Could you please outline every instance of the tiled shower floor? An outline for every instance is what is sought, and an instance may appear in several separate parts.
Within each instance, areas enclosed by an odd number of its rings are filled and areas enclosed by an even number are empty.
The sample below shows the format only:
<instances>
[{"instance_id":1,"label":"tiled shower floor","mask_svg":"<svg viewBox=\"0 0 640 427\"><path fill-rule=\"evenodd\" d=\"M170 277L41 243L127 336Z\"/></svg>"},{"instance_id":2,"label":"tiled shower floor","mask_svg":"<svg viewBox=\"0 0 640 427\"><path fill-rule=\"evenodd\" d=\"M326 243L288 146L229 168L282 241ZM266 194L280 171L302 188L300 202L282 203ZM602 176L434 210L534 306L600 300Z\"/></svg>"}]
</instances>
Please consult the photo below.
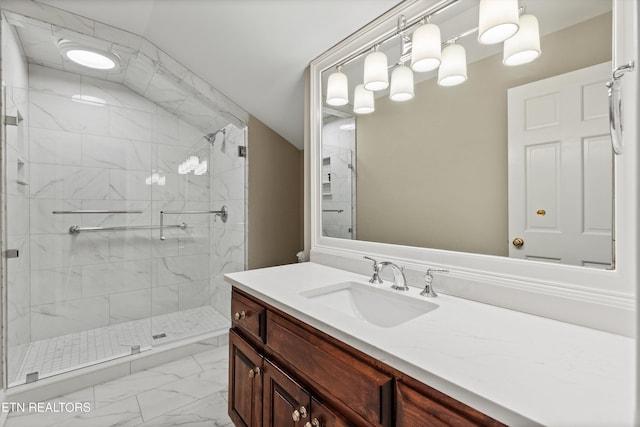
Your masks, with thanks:
<instances>
[{"instance_id":1,"label":"tiled shower floor","mask_svg":"<svg viewBox=\"0 0 640 427\"><path fill-rule=\"evenodd\" d=\"M131 354L133 346L140 346L140 350L144 351L156 346L187 337L229 328L230 321L209 305L197 308L161 315L111 326L93 329L32 342L27 349L17 371L10 381L10 386L24 384L28 373L37 372L39 379ZM152 338L163 333L164 337Z\"/></svg>"}]
</instances>

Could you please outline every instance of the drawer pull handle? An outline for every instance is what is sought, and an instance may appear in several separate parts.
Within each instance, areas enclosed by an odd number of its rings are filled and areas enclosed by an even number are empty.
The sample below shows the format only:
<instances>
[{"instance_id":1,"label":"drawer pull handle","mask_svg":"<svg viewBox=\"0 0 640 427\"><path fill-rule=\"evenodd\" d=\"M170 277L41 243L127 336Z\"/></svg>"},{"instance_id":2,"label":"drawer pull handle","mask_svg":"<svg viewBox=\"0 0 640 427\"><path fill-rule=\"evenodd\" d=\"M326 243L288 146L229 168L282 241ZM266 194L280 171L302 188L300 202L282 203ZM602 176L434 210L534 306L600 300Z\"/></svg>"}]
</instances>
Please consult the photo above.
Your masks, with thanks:
<instances>
[{"instance_id":1,"label":"drawer pull handle","mask_svg":"<svg viewBox=\"0 0 640 427\"><path fill-rule=\"evenodd\" d=\"M249 371L249 378L254 378L255 376L259 376L261 373L261 371L259 367L255 367Z\"/></svg>"},{"instance_id":2,"label":"drawer pull handle","mask_svg":"<svg viewBox=\"0 0 640 427\"><path fill-rule=\"evenodd\" d=\"M236 312L234 315L234 320L237 321L244 319L245 319L246 315L245 311L239 311L241 312Z\"/></svg>"},{"instance_id":3,"label":"drawer pull handle","mask_svg":"<svg viewBox=\"0 0 640 427\"><path fill-rule=\"evenodd\" d=\"M292 418L294 422L298 422L302 418L306 418L308 414L306 409L303 405L298 409L300 410L295 410L292 414Z\"/></svg>"},{"instance_id":4,"label":"drawer pull handle","mask_svg":"<svg viewBox=\"0 0 640 427\"><path fill-rule=\"evenodd\" d=\"M307 422L304 427L321 427L321 425L318 419L316 418L312 418L314 419L310 422Z\"/></svg>"}]
</instances>

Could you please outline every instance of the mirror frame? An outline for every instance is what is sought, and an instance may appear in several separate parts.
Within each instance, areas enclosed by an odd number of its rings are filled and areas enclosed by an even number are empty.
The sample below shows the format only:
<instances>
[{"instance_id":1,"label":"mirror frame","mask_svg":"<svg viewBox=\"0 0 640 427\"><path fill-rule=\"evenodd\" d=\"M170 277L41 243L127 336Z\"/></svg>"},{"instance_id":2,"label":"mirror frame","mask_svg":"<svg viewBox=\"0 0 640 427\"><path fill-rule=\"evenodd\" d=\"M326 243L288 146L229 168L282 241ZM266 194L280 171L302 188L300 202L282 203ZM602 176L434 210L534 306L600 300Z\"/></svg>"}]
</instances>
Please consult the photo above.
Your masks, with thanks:
<instances>
[{"instance_id":1,"label":"mirror frame","mask_svg":"<svg viewBox=\"0 0 640 427\"><path fill-rule=\"evenodd\" d=\"M317 255L336 256L360 261L364 254L401 263L412 269L423 271L434 266L448 268L455 277L496 285L506 290L522 290L555 297L606 305L625 310L634 310L638 274L639 186L637 137L638 133L637 112L637 97L628 95L638 93L638 70L623 78L624 150L623 155L614 156L615 178L614 201L615 208L614 225L615 270L603 270L495 256L327 237L322 235L321 157L322 145L322 110L324 105L321 72L333 67L356 51L360 51L396 32L397 17L402 14L411 22L423 15L426 10L440 1L407 0L403 2L353 34L311 62L310 67L310 133L309 137L310 165L310 238L311 260ZM633 60L637 47L636 4L623 0L613 0L613 63L615 67ZM504 306L509 306L509 299L518 298L506 292ZM381 196L380 207L385 209L385 199Z\"/></svg>"}]
</instances>

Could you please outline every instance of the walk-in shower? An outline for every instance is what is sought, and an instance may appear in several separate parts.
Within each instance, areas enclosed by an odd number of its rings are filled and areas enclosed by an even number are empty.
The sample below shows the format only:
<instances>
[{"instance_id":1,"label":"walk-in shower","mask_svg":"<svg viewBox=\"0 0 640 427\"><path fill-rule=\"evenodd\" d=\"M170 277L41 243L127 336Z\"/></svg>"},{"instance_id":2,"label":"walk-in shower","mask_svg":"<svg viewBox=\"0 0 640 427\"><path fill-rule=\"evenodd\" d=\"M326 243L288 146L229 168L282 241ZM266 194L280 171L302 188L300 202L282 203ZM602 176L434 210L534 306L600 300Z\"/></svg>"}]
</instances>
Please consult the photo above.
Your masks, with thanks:
<instances>
[{"instance_id":1,"label":"walk-in shower","mask_svg":"<svg viewBox=\"0 0 640 427\"><path fill-rule=\"evenodd\" d=\"M12 387L112 359L140 353L195 336L212 337L225 334L229 326L228 312L230 292L221 275L245 269L246 159L237 153L246 145L246 118L237 106L145 40L110 27L114 40L104 40L63 27L71 19L59 10L51 14L51 24L41 19L51 9L44 5L38 21L5 9L2 19L2 114L17 120L6 119L2 128L2 251L6 254L2 275L6 317L5 329L6 384ZM111 47L120 56L122 66L115 72L96 72L68 63L55 48L59 33ZM213 144L220 133L225 143Z\"/></svg>"}]
</instances>

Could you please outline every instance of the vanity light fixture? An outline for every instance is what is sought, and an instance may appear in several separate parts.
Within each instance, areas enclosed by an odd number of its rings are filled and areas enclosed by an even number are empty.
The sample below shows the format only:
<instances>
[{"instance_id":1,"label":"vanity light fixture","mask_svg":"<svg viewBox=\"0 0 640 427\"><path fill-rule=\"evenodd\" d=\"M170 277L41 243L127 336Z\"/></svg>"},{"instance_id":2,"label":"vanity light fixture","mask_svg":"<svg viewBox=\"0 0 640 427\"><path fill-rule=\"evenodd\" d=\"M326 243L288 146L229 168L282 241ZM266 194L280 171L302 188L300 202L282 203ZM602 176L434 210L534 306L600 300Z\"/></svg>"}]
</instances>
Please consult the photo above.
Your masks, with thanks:
<instances>
[{"instance_id":1,"label":"vanity light fixture","mask_svg":"<svg viewBox=\"0 0 640 427\"><path fill-rule=\"evenodd\" d=\"M367 114L371 113L375 111L374 98L374 93L364 88L364 84L360 84L355 87L354 93L354 106L353 110L355 114Z\"/></svg>"},{"instance_id":2,"label":"vanity light fixture","mask_svg":"<svg viewBox=\"0 0 640 427\"><path fill-rule=\"evenodd\" d=\"M342 106L348 104L348 79L346 75L341 72L341 66L338 66L336 71L329 76L327 86L327 91L326 104L333 106Z\"/></svg>"},{"instance_id":3,"label":"vanity light fixture","mask_svg":"<svg viewBox=\"0 0 640 427\"><path fill-rule=\"evenodd\" d=\"M519 10L517 0L480 0L479 9L479 18L478 41L483 44L494 44L502 42L506 40L517 32L519 28Z\"/></svg>"},{"instance_id":4,"label":"vanity light fixture","mask_svg":"<svg viewBox=\"0 0 640 427\"><path fill-rule=\"evenodd\" d=\"M441 64L441 34L438 26L428 22L415 30L412 37L411 68L416 72L426 72L434 70Z\"/></svg>"},{"instance_id":5,"label":"vanity light fixture","mask_svg":"<svg viewBox=\"0 0 640 427\"><path fill-rule=\"evenodd\" d=\"M414 82L413 73L411 69L402 64L393 70L391 78L390 95L390 99L394 101L406 101L412 99L414 96Z\"/></svg>"},{"instance_id":6,"label":"vanity light fixture","mask_svg":"<svg viewBox=\"0 0 640 427\"><path fill-rule=\"evenodd\" d=\"M442 0L411 22L407 22L404 15L399 15L397 31L352 54L337 65L337 71L329 76L327 88L327 104L339 106L348 104L348 83L346 75L340 72L340 67L366 55L364 62L364 83L354 89L353 113L358 114L367 114L374 111L374 92L386 89L389 85L389 70L393 69L391 76L390 98L395 101L405 101L414 98L414 77L412 72L426 72L438 69L437 84L441 86L455 86L467 81L466 49L457 43L458 39L477 33L479 42L483 44L492 44L504 42L503 63L509 66L523 64L535 60L541 53L539 27L537 19L532 15L523 15L525 8L518 8L518 0L480 0L479 9L479 25L442 42L440 28L431 22L431 18L461 1L459 0ZM389 68L386 54L379 51L381 45L397 37L401 40L400 60ZM404 65L410 60L410 68ZM411 38L407 35L413 31Z\"/></svg>"},{"instance_id":7,"label":"vanity light fixture","mask_svg":"<svg viewBox=\"0 0 640 427\"><path fill-rule=\"evenodd\" d=\"M104 51L90 47L65 39L61 39L58 43L58 46L62 54L67 58L73 62L86 67L99 70L114 70L120 67L120 59L116 53Z\"/></svg>"},{"instance_id":8,"label":"vanity light fixture","mask_svg":"<svg viewBox=\"0 0 640 427\"><path fill-rule=\"evenodd\" d=\"M389 86L388 71L388 64L386 55L383 53L378 51L379 46L376 45L373 52L369 53L365 58L364 65L364 87L368 90L373 91L377 91L385 89Z\"/></svg>"},{"instance_id":9,"label":"vanity light fixture","mask_svg":"<svg viewBox=\"0 0 640 427\"><path fill-rule=\"evenodd\" d=\"M437 83L441 86L453 86L461 84L467 80L467 74L466 51L462 45L456 44L454 40L453 42L444 48L442 52L442 61L438 71L438 78Z\"/></svg>"},{"instance_id":10,"label":"vanity light fixture","mask_svg":"<svg viewBox=\"0 0 640 427\"><path fill-rule=\"evenodd\" d=\"M540 56L541 52L540 44L539 25L536 17L530 14L520 15L520 29L516 34L504 42L503 59L503 65L512 66L524 64L531 62Z\"/></svg>"}]
</instances>

